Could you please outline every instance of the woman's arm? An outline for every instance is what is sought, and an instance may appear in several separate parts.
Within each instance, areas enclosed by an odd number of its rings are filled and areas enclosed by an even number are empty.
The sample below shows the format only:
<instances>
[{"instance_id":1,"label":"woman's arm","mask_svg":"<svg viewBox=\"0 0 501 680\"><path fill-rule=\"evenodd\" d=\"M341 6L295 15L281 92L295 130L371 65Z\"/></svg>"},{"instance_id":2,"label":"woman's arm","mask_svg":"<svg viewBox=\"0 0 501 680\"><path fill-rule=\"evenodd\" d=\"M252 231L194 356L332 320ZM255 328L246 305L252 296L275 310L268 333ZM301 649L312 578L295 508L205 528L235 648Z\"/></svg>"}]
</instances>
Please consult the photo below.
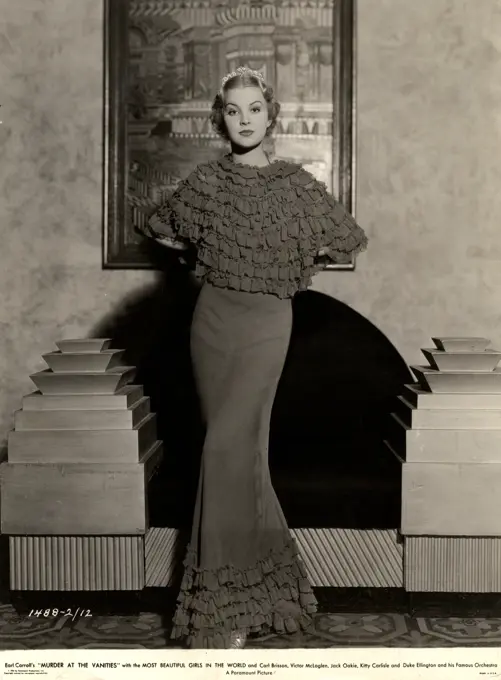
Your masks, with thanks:
<instances>
[{"instance_id":1,"label":"woman's arm","mask_svg":"<svg viewBox=\"0 0 501 680\"><path fill-rule=\"evenodd\" d=\"M159 212L153 214L142 228L136 229L141 235L150 238L160 245L174 250L183 251L188 250L188 240L178 237L172 227L168 225L167 221L163 221L159 216Z\"/></svg>"},{"instance_id":2,"label":"woman's arm","mask_svg":"<svg viewBox=\"0 0 501 680\"><path fill-rule=\"evenodd\" d=\"M296 175L292 175L291 179L303 213L303 221L301 227L304 237L305 244L304 248L305 256L314 260L319 257L328 257L334 259L345 258L349 255L356 255L367 248L367 237L364 231L346 209L327 189L326 185L318 180L309 172L301 167Z\"/></svg>"}]
</instances>

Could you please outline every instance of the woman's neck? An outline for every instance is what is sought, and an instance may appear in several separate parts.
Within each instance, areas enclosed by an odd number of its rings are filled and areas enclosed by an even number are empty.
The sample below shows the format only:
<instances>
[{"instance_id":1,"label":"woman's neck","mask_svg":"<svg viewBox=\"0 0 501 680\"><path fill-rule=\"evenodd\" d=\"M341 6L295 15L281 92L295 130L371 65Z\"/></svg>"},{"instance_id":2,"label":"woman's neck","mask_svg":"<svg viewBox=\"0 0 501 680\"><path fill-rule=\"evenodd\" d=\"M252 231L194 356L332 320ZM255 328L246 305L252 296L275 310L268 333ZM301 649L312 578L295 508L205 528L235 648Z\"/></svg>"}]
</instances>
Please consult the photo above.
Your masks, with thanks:
<instances>
[{"instance_id":1,"label":"woman's neck","mask_svg":"<svg viewBox=\"0 0 501 680\"><path fill-rule=\"evenodd\" d=\"M261 167L268 166L270 162L261 145L257 147L249 150L244 150L232 148L232 157L234 162L240 164Z\"/></svg>"}]
</instances>

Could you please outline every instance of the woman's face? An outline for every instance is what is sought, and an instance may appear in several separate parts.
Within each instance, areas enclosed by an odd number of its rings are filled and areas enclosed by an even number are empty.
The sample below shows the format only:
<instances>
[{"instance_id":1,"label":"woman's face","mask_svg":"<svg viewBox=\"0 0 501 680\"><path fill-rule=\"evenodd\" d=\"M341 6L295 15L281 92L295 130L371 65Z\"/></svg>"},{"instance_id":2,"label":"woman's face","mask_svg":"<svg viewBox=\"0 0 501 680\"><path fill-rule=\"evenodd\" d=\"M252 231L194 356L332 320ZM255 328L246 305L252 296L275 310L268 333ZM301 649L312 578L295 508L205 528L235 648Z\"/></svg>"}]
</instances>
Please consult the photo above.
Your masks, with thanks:
<instances>
[{"instance_id":1,"label":"woman's face","mask_svg":"<svg viewBox=\"0 0 501 680\"><path fill-rule=\"evenodd\" d=\"M271 121L269 121L267 104L260 88L251 86L228 90L225 94L224 120L231 143L246 149L251 149L259 145L263 140Z\"/></svg>"}]
</instances>

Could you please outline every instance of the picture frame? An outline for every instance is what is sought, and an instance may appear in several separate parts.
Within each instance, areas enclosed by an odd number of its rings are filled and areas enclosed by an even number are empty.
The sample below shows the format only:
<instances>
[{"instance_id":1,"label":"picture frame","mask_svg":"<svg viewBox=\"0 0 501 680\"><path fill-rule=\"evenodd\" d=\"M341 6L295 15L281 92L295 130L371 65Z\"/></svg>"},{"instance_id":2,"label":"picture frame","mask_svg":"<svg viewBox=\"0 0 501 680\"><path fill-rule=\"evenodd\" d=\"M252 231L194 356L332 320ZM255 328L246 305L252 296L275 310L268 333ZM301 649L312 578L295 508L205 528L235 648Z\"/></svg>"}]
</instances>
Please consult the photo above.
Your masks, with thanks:
<instances>
[{"instance_id":1,"label":"picture frame","mask_svg":"<svg viewBox=\"0 0 501 680\"><path fill-rule=\"evenodd\" d=\"M104 269L153 269L135 227L145 220L197 163L223 155L226 146L209 127L210 106L222 76L242 64L261 71L274 88L282 110L268 150L276 157L298 162L324 182L351 213L355 214L356 170L356 28L354 0L228 0L104 0L104 51L103 256ZM349 256L345 261L333 262L326 257L322 262L326 270L355 270L355 256Z\"/></svg>"}]
</instances>

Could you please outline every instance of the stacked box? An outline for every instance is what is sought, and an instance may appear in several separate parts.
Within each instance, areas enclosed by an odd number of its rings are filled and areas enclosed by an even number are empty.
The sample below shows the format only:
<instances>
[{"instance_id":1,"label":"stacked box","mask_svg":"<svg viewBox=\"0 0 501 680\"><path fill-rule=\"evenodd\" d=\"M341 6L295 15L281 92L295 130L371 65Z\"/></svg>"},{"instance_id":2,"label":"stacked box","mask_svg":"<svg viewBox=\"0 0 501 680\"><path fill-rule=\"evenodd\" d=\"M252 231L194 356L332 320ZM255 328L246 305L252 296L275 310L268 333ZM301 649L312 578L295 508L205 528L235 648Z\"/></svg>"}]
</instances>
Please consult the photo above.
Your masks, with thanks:
<instances>
[{"instance_id":1,"label":"stacked box","mask_svg":"<svg viewBox=\"0 0 501 680\"><path fill-rule=\"evenodd\" d=\"M56 351L42 356L50 368L30 376L39 391L24 397L22 407L15 415L15 428L8 436L8 459L0 465L1 504L1 533L9 536L10 546L11 588L21 590L137 590L144 587L144 540L148 527L147 484L162 459L162 444L157 439L155 414L150 413L150 403L141 386L132 384L137 369L120 364L124 350L109 349L110 339L61 340Z\"/></svg>"},{"instance_id":2,"label":"stacked box","mask_svg":"<svg viewBox=\"0 0 501 680\"><path fill-rule=\"evenodd\" d=\"M415 385L407 385L392 416L392 431L387 445L402 462L402 506L401 531L405 538L404 561L404 584L408 591L501 592L501 580L498 567L501 554L501 399L501 371L497 368L501 353L488 348L490 341L484 338L434 338L435 348L422 350L430 366L411 366L418 380Z\"/></svg>"}]
</instances>

